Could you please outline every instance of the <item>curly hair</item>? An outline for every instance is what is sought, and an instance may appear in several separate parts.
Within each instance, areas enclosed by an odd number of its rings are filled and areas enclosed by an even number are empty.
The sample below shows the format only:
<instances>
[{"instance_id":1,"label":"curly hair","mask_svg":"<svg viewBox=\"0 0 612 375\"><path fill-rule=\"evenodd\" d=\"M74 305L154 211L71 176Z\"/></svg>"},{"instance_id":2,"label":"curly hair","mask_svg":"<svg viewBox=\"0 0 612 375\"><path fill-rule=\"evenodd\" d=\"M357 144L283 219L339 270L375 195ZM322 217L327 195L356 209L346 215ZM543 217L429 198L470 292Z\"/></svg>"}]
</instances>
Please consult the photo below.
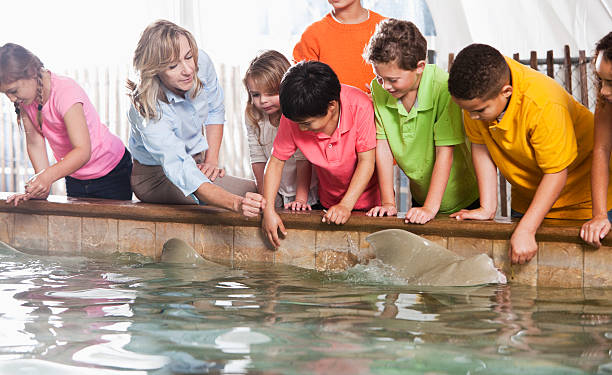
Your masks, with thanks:
<instances>
[{"instance_id":1,"label":"curly hair","mask_svg":"<svg viewBox=\"0 0 612 375\"><path fill-rule=\"evenodd\" d=\"M380 22L377 26L375 31L364 50L363 57L365 61L371 64L386 63L396 62L399 68L406 70L415 70L418 62L426 59L427 53L427 41L414 23L396 19L388 19Z\"/></svg>"},{"instance_id":2,"label":"curly hair","mask_svg":"<svg viewBox=\"0 0 612 375\"><path fill-rule=\"evenodd\" d=\"M496 49L488 45L482 44L471 44L463 49L456 57L449 73L448 88L451 95L456 98L464 100L469 100L477 98L484 100L490 99L499 93L510 78L510 69L503 55Z\"/></svg>"},{"instance_id":3,"label":"curly hair","mask_svg":"<svg viewBox=\"0 0 612 375\"><path fill-rule=\"evenodd\" d=\"M612 32L610 32L597 42L593 59L592 60L594 65L600 53L602 57L609 62L612 62ZM602 83L601 79L596 75L597 101L598 106L599 105L603 104L604 97L601 95Z\"/></svg>"}]
</instances>

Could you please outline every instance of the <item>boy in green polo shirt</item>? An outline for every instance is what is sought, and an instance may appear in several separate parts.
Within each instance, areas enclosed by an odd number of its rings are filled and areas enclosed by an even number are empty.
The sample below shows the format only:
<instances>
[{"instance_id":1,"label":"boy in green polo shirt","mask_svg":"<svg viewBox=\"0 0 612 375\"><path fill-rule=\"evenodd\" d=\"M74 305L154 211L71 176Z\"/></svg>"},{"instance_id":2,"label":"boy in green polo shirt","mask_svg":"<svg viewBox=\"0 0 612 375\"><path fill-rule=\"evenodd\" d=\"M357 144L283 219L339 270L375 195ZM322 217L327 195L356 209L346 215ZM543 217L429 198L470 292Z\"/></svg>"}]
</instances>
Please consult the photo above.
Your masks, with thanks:
<instances>
[{"instance_id":1,"label":"boy in green polo shirt","mask_svg":"<svg viewBox=\"0 0 612 375\"><path fill-rule=\"evenodd\" d=\"M477 182L462 123L461 110L451 99L447 86L448 74L434 65L426 64L427 42L413 22L389 19L379 24L364 53L364 59L373 66L376 77L371 86L377 126L376 165L380 188L382 205L373 208L368 212L369 216L397 215L393 185L393 158L410 180L410 187L413 200L412 208L407 212L405 222L423 224L434 218L437 213L451 214L464 208L479 206Z\"/></svg>"}]
</instances>

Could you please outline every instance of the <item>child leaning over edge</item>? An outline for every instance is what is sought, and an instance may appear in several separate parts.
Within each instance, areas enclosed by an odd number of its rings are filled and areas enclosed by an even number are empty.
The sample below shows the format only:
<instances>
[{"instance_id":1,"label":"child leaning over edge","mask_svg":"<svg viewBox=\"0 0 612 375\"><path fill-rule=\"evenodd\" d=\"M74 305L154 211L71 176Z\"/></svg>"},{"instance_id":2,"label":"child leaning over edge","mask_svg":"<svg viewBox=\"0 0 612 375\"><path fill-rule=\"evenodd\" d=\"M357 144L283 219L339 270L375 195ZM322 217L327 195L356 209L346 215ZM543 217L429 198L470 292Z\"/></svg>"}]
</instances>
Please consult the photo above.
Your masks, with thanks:
<instances>
[{"instance_id":1,"label":"child leaning over edge","mask_svg":"<svg viewBox=\"0 0 612 375\"><path fill-rule=\"evenodd\" d=\"M273 200L277 193L284 164L298 148L314 166L319 180L319 199L322 206L327 209L321 221L329 223L344 224L349 218L353 209L366 210L379 204L379 193L374 173L376 137L372 104L367 94L351 86L341 85L332 69L324 63L311 61L299 63L288 70L280 85L280 103L283 114L273 148L273 154L268 163L264 178L264 198ZM262 230L274 247L280 246L278 231L286 233L283 223L271 204L264 208Z\"/></svg>"},{"instance_id":2,"label":"child leaning over edge","mask_svg":"<svg viewBox=\"0 0 612 375\"><path fill-rule=\"evenodd\" d=\"M593 114L579 103L556 82L551 78L502 55L493 47L481 44L471 44L458 54L450 71L449 80L449 90L453 98L464 111L464 123L467 135L472 143L472 155L479 186L481 207L475 210L463 210L450 216L460 219L488 220L494 217L497 204L497 183L496 166L512 186L512 205L513 217L522 217L510 238L510 254L512 263L526 263L536 255L538 247L534 236L544 218L573 219L590 219L592 205L589 185L589 176L593 146ZM609 210L612 190L608 188Z\"/></svg>"},{"instance_id":3,"label":"child leaning over edge","mask_svg":"<svg viewBox=\"0 0 612 375\"><path fill-rule=\"evenodd\" d=\"M280 109L279 96L279 88L282 77L291 65L284 55L274 50L269 50L261 53L252 60L245 74L243 81L248 94L248 98L245 111L245 121L247 130L252 170L256 180L259 194L263 194L263 179L265 166L272 153L273 142L276 136L282 113ZM278 193L275 200L275 207L282 207L294 210L310 210L312 205L318 203L316 178L311 179L312 169L311 165L299 150L285 163Z\"/></svg>"},{"instance_id":4,"label":"child leaning over edge","mask_svg":"<svg viewBox=\"0 0 612 375\"><path fill-rule=\"evenodd\" d=\"M366 92L370 92L369 84L373 78L373 74L370 68L361 57L364 48L373 33L377 24L385 18L377 13L362 7L360 0L327 0L334 9L320 20L308 26L302 35L300 41L294 46L293 57L295 62L306 61L318 61L328 64L337 75L341 83L353 86Z\"/></svg>"},{"instance_id":5,"label":"child leaning over edge","mask_svg":"<svg viewBox=\"0 0 612 375\"><path fill-rule=\"evenodd\" d=\"M390 19L380 22L365 51L364 57L372 66L377 77L372 82L372 96L376 118L377 134L376 162L382 205L373 208L368 212L369 216L393 215L397 214L393 186L393 158L410 180L410 189L413 199L413 207L407 212L405 222L424 224L435 217L438 212L449 214L464 208L478 208L478 191L475 173L472 165L461 118L461 110L451 99L447 88L448 74L436 66L425 62L427 50L426 40L412 22Z\"/></svg>"},{"instance_id":6,"label":"child leaning over edge","mask_svg":"<svg viewBox=\"0 0 612 375\"><path fill-rule=\"evenodd\" d=\"M591 174L591 186L593 203L592 214L593 218L583 225L580 235L584 241L598 248L601 244L601 240L607 235L611 228L612 214L608 211L609 201L606 193L609 189L610 159L612 151L612 32L610 32L597 43L594 58L596 75L598 87L598 95L594 118L594 135L593 158Z\"/></svg>"},{"instance_id":7,"label":"child leaning over edge","mask_svg":"<svg viewBox=\"0 0 612 375\"><path fill-rule=\"evenodd\" d=\"M17 205L21 201L32 199L47 199L52 183L65 177L67 193L68 197L101 198L123 200L132 200L130 177L132 166L131 155L119 138L110 132L106 125L101 122L97 112L83 89L71 78L60 76L44 68L39 58L20 45L8 43L0 48L0 90L14 103L19 122L25 131L28 155L36 174L26 183L25 192L10 196L6 202ZM50 167L45 144L47 140L57 162Z\"/></svg>"}]
</instances>

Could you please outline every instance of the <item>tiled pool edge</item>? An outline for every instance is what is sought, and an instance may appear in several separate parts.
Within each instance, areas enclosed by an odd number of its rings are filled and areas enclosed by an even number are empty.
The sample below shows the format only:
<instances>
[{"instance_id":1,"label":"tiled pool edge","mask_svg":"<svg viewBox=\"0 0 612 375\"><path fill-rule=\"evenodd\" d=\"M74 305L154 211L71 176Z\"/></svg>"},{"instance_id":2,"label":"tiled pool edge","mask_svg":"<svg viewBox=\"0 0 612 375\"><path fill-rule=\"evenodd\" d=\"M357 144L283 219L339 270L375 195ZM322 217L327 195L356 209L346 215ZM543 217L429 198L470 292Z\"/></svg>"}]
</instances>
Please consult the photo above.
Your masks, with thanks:
<instances>
[{"instance_id":1,"label":"tiled pool edge","mask_svg":"<svg viewBox=\"0 0 612 375\"><path fill-rule=\"evenodd\" d=\"M502 268L512 283L548 287L612 287L612 240L606 239L603 246L597 250L582 244L578 236L581 222L554 220L546 221L537 233L539 248L537 257L525 266L510 266L507 254L510 235L515 224L470 221L460 222L442 216L425 225L407 225L397 218L371 218L356 212L345 226L321 224L319 213L280 213L289 232L277 252L268 249L259 229L259 219L247 219L237 214L217 209L194 206L174 206L99 200L78 200L53 196L47 201L27 201L14 208L4 202L9 193L0 193L0 239L23 251L35 250L53 254L93 255L118 251L136 252L159 259L163 242L172 237L181 238L190 244L206 258L239 264L250 261L283 263L313 269L342 269L357 261L362 262L373 256L365 238L370 233L384 229L397 228L409 230L436 242L462 255L469 256L483 251L492 257L497 267Z\"/></svg>"}]
</instances>

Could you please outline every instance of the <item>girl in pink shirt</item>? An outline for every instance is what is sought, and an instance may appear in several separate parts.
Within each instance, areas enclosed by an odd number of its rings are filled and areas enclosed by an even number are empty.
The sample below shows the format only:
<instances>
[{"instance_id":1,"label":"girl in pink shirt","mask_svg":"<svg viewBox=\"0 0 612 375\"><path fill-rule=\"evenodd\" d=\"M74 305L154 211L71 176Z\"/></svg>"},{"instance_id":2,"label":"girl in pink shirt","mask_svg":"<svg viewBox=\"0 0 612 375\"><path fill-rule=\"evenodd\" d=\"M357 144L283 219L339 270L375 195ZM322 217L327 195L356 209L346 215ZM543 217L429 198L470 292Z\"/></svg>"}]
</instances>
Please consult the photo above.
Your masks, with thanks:
<instances>
[{"instance_id":1,"label":"girl in pink shirt","mask_svg":"<svg viewBox=\"0 0 612 375\"><path fill-rule=\"evenodd\" d=\"M102 124L96 111L82 88L73 79L58 76L43 68L41 61L27 49L15 44L8 43L0 48L0 92L4 92L14 104L19 123L25 129L28 154L36 174L25 184L25 192L10 196L7 201L16 205L21 201L31 199L46 199L53 182L65 177L68 196L77 197L131 200L132 194L129 180L132 166L131 156L119 138L111 133L106 126ZM57 163L50 167L44 140L48 141Z\"/></svg>"}]
</instances>

